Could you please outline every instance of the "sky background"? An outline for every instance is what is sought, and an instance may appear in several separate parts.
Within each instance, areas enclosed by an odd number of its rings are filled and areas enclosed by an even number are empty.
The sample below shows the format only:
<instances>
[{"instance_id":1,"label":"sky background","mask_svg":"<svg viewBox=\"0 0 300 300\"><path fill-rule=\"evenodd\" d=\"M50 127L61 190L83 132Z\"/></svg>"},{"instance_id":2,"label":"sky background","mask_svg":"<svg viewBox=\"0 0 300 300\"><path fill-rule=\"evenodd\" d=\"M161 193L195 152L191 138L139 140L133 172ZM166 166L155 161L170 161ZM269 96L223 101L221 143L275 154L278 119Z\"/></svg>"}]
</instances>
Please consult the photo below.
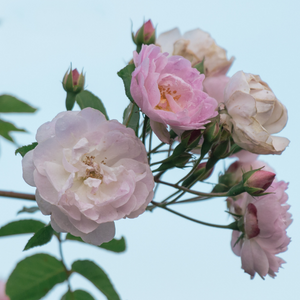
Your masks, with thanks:
<instances>
[{"instance_id":1,"label":"sky background","mask_svg":"<svg viewBox=\"0 0 300 300\"><path fill-rule=\"evenodd\" d=\"M257 275L253 281L241 268L241 259L234 255L230 247L231 231L206 227L183 219L158 208L152 213L146 212L137 219L116 221L117 237L125 236L129 249L123 254L114 254L92 246L70 242L64 244L63 249L68 266L76 259L91 259L101 266L109 275L122 300L126 300L241 299L298 299L299 291L300 243L299 164L298 155L300 147L299 136L299 59L300 47L299 34L300 20L299 16L300 2L296 0L251 1L227 0L143 1L48 0L40 1L32 0L0 1L0 94L6 93L14 95L38 108L34 115L0 115L3 119L14 122L17 126L28 129L28 134L14 134L17 144L22 145L33 143L36 129L43 123L50 120L59 112L65 110L65 93L61 85L62 77L71 63L80 70L84 67L87 88L101 98L105 105L110 119L120 120L128 101L124 93L122 80L115 74L131 59L135 47L131 40L131 20L135 31L141 26L143 21L151 18L160 33L178 26L182 33L198 27L210 33L217 43L228 51L228 57L235 56L236 60L229 72L230 76L240 70L260 75L270 86L276 95L288 108L289 118L287 126L279 135L289 137L291 144L281 156L265 156L261 159L267 162L276 170L278 179L290 182L288 194L294 221L287 231L292 240L287 252L280 255L287 262L275 280L269 277L264 281ZM6 280L18 261L39 252L49 253L59 258L58 245L55 240L41 248L35 248L23 253L22 249L31 235L0 238L0 278ZM0 138L0 190L34 193L34 189L22 181L21 156L14 156L15 146ZM225 213L224 198L201 203L177 206L178 211L200 220L220 224L227 224L231 221ZM37 213L33 215L15 215L24 206L32 206L32 202L0 197L0 226L17 219L34 218L48 222L49 218ZM105 299L97 289L77 274L71 278L72 289L82 288L89 291L98 300ZM48 300L60 299L67 289L66 284L60 284L43 299ZM161 199L171 190L160 188L156 201ZM172 172L172 176L164 179L174 182L181 172ZM216 181L217 173L224 167L220 164L210 181ZM199 189L208 191L209 185L200 185Z\"/></svg>"}]
</instances>

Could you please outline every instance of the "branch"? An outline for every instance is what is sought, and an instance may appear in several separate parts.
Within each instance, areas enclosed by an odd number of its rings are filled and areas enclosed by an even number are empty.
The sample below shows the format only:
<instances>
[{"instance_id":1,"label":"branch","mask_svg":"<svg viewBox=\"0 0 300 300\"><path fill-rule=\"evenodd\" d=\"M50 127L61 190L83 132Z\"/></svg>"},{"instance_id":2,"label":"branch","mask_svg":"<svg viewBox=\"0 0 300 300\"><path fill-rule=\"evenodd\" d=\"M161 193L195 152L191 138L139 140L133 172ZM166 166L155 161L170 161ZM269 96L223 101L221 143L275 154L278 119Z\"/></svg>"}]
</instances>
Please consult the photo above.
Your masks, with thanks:
<instances>
[{"instance_id":1,"label":"branch","mask_svg":"<svg viewBox=\"0 0 300 300\"><path fill-rule=\"evenodd\" d=\"M4 197L8 197L12 198L28 200L35 201L36 199L35 200L35 195L31 194L23 193L19 193L3 191L0 191L0 196Z\"/></svg>"}]
</instances>

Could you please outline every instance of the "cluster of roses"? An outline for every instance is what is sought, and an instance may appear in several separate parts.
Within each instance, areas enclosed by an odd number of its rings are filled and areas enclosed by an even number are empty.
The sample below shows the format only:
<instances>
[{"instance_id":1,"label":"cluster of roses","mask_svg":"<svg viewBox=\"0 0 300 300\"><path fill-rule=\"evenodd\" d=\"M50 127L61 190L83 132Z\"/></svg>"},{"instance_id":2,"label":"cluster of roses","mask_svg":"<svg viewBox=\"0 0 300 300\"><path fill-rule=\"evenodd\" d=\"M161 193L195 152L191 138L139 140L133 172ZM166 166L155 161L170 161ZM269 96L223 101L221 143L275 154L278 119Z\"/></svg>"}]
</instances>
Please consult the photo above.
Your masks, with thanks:
<instances>
[{"instance_id":1,"label":"cluster of roses","mask_svg":"<svg viewBox=\"0 0 300 300\"><path fill-rule=\"evenodd\" d=\"M241 157L245 150L258 154L280 154L290 142L285 138L271 135L282 130L287 121L287 110L277 99L268 85L257 76L239 71L230 78L226 74L234 59L227 60L226 51L218 46L209 34L198 29L185 33L182 37L177 28L162 34L155 40L155 29L148 20L134 37L139 53L135 51L133 55L134 70L131 75L130 93L136 105L149 118L152 130L162 142L169 144L173 142L170 133L170 129L180 138L186 130L205 130L208 124L214 124L219 136L225 136L219 133L225 131L227 140L244 149L236 155ZM80 111L69 111L58 114L53 120L42 125L38 130L36 136L38 146L26 154L23 160L23 175L26 183L37 187L36 200L41 211L47 215L51 215L51 224L56 232L67 232L80 237L86 242L98 245L111 240L115 233L114 221L125 217L134 218L143 213L153 197L154 180L144 145L131 128L127 128L115 120L108 121L102 113L92 108L86 108ZM287 183L274 181L274 174L267 171L266 165L256 160L256 157L246 152L246 158L241 159L229 168L226 175L230 175L232 185L241 180L243 171L265 167L264 171L256 176L263 184L267 194L254 197L245 192L227 199L229 210L238 222L240 231L233 231L232 246L233 252L242 257L242 268L253 277L256 271L260 276L274 276L283 260L274 255L286 250L290 240L286 235L286 229L291 222L285 190ZM231 155L228 150L221 158ZM78 82L78 75L75 71L74 76ZM199 67L203 68L202 74L198 71Z\"/></svg>"}]
</instances>

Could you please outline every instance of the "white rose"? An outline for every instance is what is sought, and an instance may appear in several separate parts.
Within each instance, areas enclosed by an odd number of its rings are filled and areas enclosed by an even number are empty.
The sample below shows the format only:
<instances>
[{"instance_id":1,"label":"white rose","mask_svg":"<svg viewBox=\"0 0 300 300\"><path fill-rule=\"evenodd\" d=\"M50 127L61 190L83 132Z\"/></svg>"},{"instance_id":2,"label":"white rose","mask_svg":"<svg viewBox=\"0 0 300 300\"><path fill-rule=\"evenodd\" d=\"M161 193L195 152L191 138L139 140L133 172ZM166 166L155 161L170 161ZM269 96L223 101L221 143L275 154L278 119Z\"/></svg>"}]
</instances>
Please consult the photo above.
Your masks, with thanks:
<instances>
[{"instance_id":1,"label":"white rose","mask_svg":"<svg viewBox=\"0 0 300 300\"><path fill-rule=\"evenodd\" d=\"M226 74L234 59L233 57L229 60L227 59L226 50L218 46L212 38L209 33L205 32L200 29L196 29L189 31L182 35L177 27L161 34L160 34L155 43L162 48L162 52L167 52L171 55L179 55L184 57L190 61L192 65L201 61L205 58L204 64L206 69L206 76L217 76Z\"/></svg>"},{"instance_id":2,"label":"white rose","mask_svg":"<svg viewBox=\"0 0 300 300\"><path fill-rule=\"evenodd\" d=\"M276 97L270 88L267 83L263 82L259 76L239 71L232 76L225 89L224 96L224 100L228 115L221 115L221 120L227 128L231 128L233 140L241 147L253 153L262 154L281 154L284 149L288 146L289 142L287 138L275 136L271 135L282 130L285 126L287 122L287 110Z\"/></svg>"},{"instance_id":3,"label":"white rose","mask_svg":"<svg viewBox=\"0 0 300 300\"><path fill-rule=\"evenodd\" d=\"M84 241L97 245L109 241L114 237L115 231L114 221L125 217L134 218L144 212L146 207L152 199L154 183L153 176L148 163L145 147L135 135L133 130L124 126L115 120L107 121L102 113L92 108L87 108L80 111L69 111L58 114L53 120L42 125L38 130L36 137L38 145L35 149L27 153L22 162L24 179L29 184L37 187L36 200L43 214L51 215L51 225L56 232L69 232L76 236L80 236Z\"/></svg>"}]
</instances>

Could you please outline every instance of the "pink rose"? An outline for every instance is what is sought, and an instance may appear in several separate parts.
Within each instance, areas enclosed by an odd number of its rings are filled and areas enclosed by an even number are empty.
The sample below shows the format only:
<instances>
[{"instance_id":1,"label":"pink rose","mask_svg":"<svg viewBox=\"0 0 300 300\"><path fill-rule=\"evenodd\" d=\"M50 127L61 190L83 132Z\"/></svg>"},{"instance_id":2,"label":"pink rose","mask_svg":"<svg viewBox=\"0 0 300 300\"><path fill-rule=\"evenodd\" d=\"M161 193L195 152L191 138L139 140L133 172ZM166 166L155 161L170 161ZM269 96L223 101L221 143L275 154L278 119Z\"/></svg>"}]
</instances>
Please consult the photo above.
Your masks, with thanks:
<instances>
[{"instance_id":1,"label":"pink rose","mask_svg":"<svg viewBox=\"0 0 300 300\"><path fill-rule=\"evenodd\" d=\"M287 250L287 247L290 242L290 238L286 234L286 229L292 223L291 214L287 212L290 207L287 203L288 195L284 192L287 188L288 184L282 181L279 182L273 182L271 187L266 190L269 194L254 198L246 193L238 197L238 200L228 199L228 201L231 205L230 210L234 213L243 215L244 225L244 233L237 231L233 231L231 244L233 252L237 255L241 257L242 263L242 268L253 278L256 272L262 277L268 274L272 277L276 276L275 272L278 272L281 264L286 262L275 255ZM243 234L242 238L237 242L238 238Z\"/></svg>"},{"instance_id":2,"label":"pink rose","mask_svg":"<svg viewBox=\"0 0 300 300\"><path fill-rule=\"evenodd\" d=\"M23 177L28 184L37 187L36 200L43 214L51 216L51 224L56 232L69 232L75 236L79 236L86 242L98 245L109 241L114 237L115 231L114 221L125 217L134 218L144 212L147 205L152 200L154 183L153 176L148 164L146 151L143 144L135 135L133 130L124 126L115 120L107 121L104 115L97 110L90 108L86 108L81 111L69 111L58 114L53 120L42 125L38 130L36 137L38 145L35 149L27 153L23 159Z\"/></svg>"},{"instance_id":3,"label":"pink rose","mask_svg":"<svg viewBox=\"0 0 300 300\"><path fill-rule=\"evenodd\" d=\"M224 94L225 88L230 79L231 78L225 75L222 75L218 76L206 77L203 83L204 89L205 92L211 97L212 97L218 101L218 103L220 103L224 102Z\"/></svg>"},{"instance_id":4,"label":"pink rose","mask_svg":"<svg viewBox=\"0 0 300 300\"><path fill-rule=\"evenodd\" d=\"M2 281L0 281L0 300L9 300L11 299L7 296L5 291L6 287L6 283Z\"/></svg>"},{"instance_id":5,"label":"pink rose","mask_svg":"<svg viewBox=\"0 0 300 300\"><path fill-rule=\"evenodd\" d=\"M202 129L209 120L217 115L217 101L206 94L203 90L202 83L205 77L199 73L196 69L191 67L191 63L186 59L180 56L174 56L168 57L168 53L161 53L159 46L149 45L151 46L143 45L142 49L140 53L134 52L134 63L136 68L132 75L131 88L130 88L132 96L136 103L141 109L150 119L152 129L163 142L169 143L169 134L166 128L168 124L179 136L184 130Z\"/></svg>"}]
</instances>

